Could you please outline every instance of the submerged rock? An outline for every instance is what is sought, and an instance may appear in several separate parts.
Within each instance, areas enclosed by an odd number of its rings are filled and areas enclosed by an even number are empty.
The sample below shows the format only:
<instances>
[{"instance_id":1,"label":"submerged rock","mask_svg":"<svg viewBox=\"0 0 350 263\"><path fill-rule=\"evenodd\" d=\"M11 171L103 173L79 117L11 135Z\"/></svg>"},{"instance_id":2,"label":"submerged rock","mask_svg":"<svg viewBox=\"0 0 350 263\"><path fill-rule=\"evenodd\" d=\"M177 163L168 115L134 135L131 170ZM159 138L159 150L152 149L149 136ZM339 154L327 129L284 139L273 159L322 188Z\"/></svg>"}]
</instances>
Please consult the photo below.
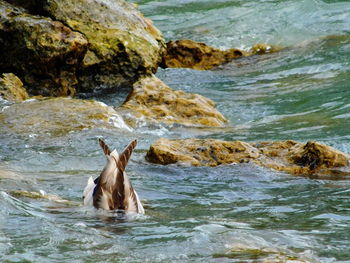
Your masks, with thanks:
<instances>
[{"instance_id":1,"label":"submerged rock","mask_svg":"<svg viewBox=\"0 0 350 263\"><path fill-rule=\"evenodd\" d=\"M350 165L349 167L350 156L335 149L329 146L315 142L302 143L294 141L286 141L249 143L238 141L223 141L211 139L196 139L174 140L161 138L151 145L146 157L149 162L162 164L183 163L198 166L215 166L223 164L233 164L251 162L261 166L287 172L298 175L304 175L337 178L337 176L350 175Z\"/></svg>"},{"instance_id":2,"label":"submerged rock","mask_svg":"<svg viewBox=\"0 0 350 263\"><path fill-rule=\"evenodd\" d=\"M161 66L165 68L190 68L198 70L207 70L227 63L237 58L259 54L273 53L281 50L280 47L263 44L256 44L248 51L233 48L226 50L222 50L209 46L204 43L201 43L190 40L178 40L176 41L171 41L167 43L167 49L165 54L163 57Z\"/></svg>"},{"instance_id":3,"label":"submerged rock","mask_svg":"<svg viewBox=\"0 0 350 263\"><path fill-rule=\"evenodd\" d=\"M230 258L235 259L239 258L239 259L243 258L247 261L259 262L264 263L308 263L312 261L305 259L297 254L287 250L283 251L275 248L257 247L248 246L243 244L234 244L228 251L224 253L217 253L212 256L215 258Z\"/></svg>"},{"instance_id":4,"label":"submerged rock","mask_svg":"<svg viewBox=\"0 0 350 263\"><path fill-rule=\"evenodd\" d=\"M165 44L160 32L153 26L152 22L135 9L135 6L122 0L109 1L91 0L70 1L66 0L42 0L36 1L8 0L14 4L28 8L15 7L2 0L0 0L0 49L7 51L0 54L0 71L14 72L20 77L32 95L40 94L47 96L73 95L77 92L98 92L117 89L121 86L130 86L141 76L155 72L161 59Z\"/></svg>"},{"instance_id":5,"label":"submerged rock","mask_svg":"<svg viewBox=\"0 0 350 263\"><path fill-rule=\"evenodd\" d=\"M60 22L44 17L27 14L25 9L15 7L2 0L0 0L0 51L0 71L5 72L13 72L21 78L29 92L34 95L38 94L55 96L64 95L74 95L77 82L76 73L78 66L84 55L88 46L88 42L82 34L73 31Z\"/></svg>"},{"instance_id":6,"label":"submerged rock","mask_svg":"<svg viewBox=\"0 0 350 263\"><path fill-rule=\"evenodd\" d=\"M9 192L10 195L15 197L20 198L25 197L23 198L38 199L47 199L47 200L59 203L61 203L69 205L79 205L75 202L63 199L57 195L45 193L44 191L40 190L40 192L27 191L23 190L14 190Z\"/></svg>"},{"instance_id":7,"label":"submerged rock","mask_svg":"<svg viewBox=\"0 0 350 263\"><path fill-rule=\"evenodd\" d=\"M34 135L41 134L50 134L59 136L68 132L97 127L102 128L119 128L129 130L131 129L125 124L123 120L112 107L107 106L102 103L90 100L82 100L67 98L53 98L55 99L33 100L28 100L22 103L9 106L4 108L0 113L0 123L1 129L13 133L29 133Z\"/></svg>"},{"instance_id":8,"label":"submerged rock","mask_svg":"<svg viewBox=\"0 0 350 263\"><path fill-rule=\"evenodd\" d=\"M173 90L156 77L153 75L149 77L143 78L134 84L132 93L128 97L127 101L123 104L121 108L131 110L135 116L145 118L150 121L160 122L169 124L172 123L177 123L192 126L212 126L217 127L224 126L227 121L221 113L215 109L215 105L213 101L198 94L188 93L179 90L177 91Z\"/></svg>"},{"instance_id":9,"label":"submerged rock","mask_svg":"<svg viewBox=\"0 0 350 263\"><path fill-rule=\"evenodd\" d=\"M7 100L13 102L21 102L29 98L27 91L24 89L22 81L15 75L12 73L4 73L0 79L0 97L2 97Z\"/></svg>"}]
</instances>

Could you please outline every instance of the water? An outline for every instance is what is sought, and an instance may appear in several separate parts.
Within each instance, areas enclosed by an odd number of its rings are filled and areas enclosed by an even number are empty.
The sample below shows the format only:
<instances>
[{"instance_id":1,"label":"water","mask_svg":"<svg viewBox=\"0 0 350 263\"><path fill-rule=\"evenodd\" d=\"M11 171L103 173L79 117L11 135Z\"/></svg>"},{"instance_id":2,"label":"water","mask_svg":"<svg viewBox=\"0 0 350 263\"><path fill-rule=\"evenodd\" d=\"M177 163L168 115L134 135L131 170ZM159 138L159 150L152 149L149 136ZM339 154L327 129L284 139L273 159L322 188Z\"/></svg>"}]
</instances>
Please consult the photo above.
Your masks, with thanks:
<instances>
[{"instance_id":1,"label":"water","mask_svg":"<svg viewBox=\"0 0 350 263\"><path fill-rule=\"evenodd\" d=\"M149 0L137 2L141 11L151 18L168 39L189 38L223 48L237 47L246 48L260 41L290 47L281 53L235 61L216 70L208 71L197 71L186 69L160 69L156 75L173 88L201 94L215 100L218 108L230 121L230 125L224 129L195 128L176 126L146 125L130 131L124 128L100 127L56 133L29 129L18 132L0 126L0 262L298 262L350 262L350 182L347 178L335 181L306 179L247 164L211 168L150 165L143 158L151 143L159 137L180 138L193 137L251 141L292 139L301 141L318 140L350 154L350 88L350 37L349 33L350 15L350 3L346 1L297 0L289 1L222 1ZM131 216L125 220L115 220L113 214L96 212L92 209L81 206L82 191L89 176L98 176L105 162L97 143L97 138L102 136L112 146L120 150L132 139L138 139L139 145L133 155L127 171L145 206L146 216ZM70 201L65 203L9 195L13 190L44 191ZM0 101L1 109L6 106L4 101Z\"/></svg>"}]
</instances>

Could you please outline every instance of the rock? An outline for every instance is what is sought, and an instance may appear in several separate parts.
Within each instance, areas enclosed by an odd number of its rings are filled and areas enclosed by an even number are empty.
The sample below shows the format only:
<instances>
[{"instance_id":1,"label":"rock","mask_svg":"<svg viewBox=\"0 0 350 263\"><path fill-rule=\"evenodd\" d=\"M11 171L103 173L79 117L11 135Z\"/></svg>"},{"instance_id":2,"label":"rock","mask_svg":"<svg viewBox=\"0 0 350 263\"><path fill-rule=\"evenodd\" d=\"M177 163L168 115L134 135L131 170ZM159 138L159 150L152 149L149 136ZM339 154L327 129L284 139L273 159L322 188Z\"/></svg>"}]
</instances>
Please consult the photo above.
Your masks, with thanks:
<instances>
[{"instance_id":1,"label":"rock","mask_svg":"<svg viewBox=\"0 0 350 263\"><path fill-rule=\"evenodd\" d=\"M229 142L210 139L197 139L173 140L161 138L151 145L146 157L147 160L153 163L165 164L178 163L188 163L194 166L216 166L222 164L230 164L234 163L247 162L253 159L257 159L260 155L259 150L247 143L238 141L234 142Z\"/></svg>"},{"instance_id":2,"label":"rock","mask_svg":"<svg viewBox=\"0 0 350 263\"><path fill-rule=\"evenodd\" d=\"M259 55L273 53L278 52L282 50L282 48L278 46L265 44L261 43L259 43L252 46L252 48L248 51L247 55L249 56L254 55Z\"/></svg>"},{"instance_id":3,"label":"rock","mask_svg":"<svg viewBox=\"0 0 350 263\"><path fill-rule=\"evenodd\" d=\"M9 192L10 195L15 197L17 198L21 198L40 199L46 199L57 203L61 203L69 205L79 205L78 203L63 199L60 197L56 195L45 193L44 191L40 190L40 192L27 191L23 190L14 190Z\"/></svg>"},{"instance_id":4,"label":"rock","mask_svg":"<svg viewBox=\"0 0 350 263\"><path fill-rule=\"evenodd\" d=\"M74 95L76 93L95 93L109 91L114 91L123 86L131 87L134 82L141 76L155 72L161 60L165 45L160 31L153 26L152 22L135 9L134 5L121 0L110 1L88 0L69 1L65 0L40 0L36 1L10 0L8 1L20 7L16 7L4 1L0 0L0 49L7 51L0 54L0 72L14 72L21 78L28 91L33 95L56 96Z\"/></svg>"},{"instance_id":5,"label":"rock","mask_svg":"<svg viewBox=\"0 0 350 263\"><path fill-rule=\"evenodd\" d=\"M231 259L244 258L248 262L275 263L309 263L312 261L305 259L301 256L286 249L283 252L279 249L273 248L259 247L255 247L249 246L242 244L234 244L228 251L224 253L217 253L212 256L215 258L233 258Z\"/></svg>"},{"instance_id":6,"label":"rock","mask_svg":"<svg viewBox=\"0 0 350 263\"><path fill-rule=\"evenodd\" d=\"M163 58L161 66L165 68L190 68L200 70L206 70L229 62L233 59L241 57L245 55L243 51L236 49L231 49L226 51L222 51L202 43L195 42L191 40L179 40L175 41L171 41L167 43L167 50Z\"/></svg>"},{"instance_id":7,"label":"rock","mask_svg":"<svg viewBox=\"0 0 350 263\"><path fill-rule=\"evenodd\" d=\"M22 134L27 133L35 135L42 134L50 134L54 136L59 136L72 131L78 131L84 129L88 129L96 127L103 128L118 128L130 131L131 129L125 124L123 120L112 107L107 106L102 103L90 100L81 100L80 99L62 98L58 98L39 100L28 100L22 103L9 106L4 108L0 113L0 124L2 132L17 133Z\"/></svg>"},{"instance_id":8,"label":"rock","mask_svg":"<svg viewBox=\"0 0 350 263\"><path fill-rule=\"evenodd\" d=\"M0 96L9 101L14 102L21 102L29 98L29 97L26 90L24 89L22 81L15 75L12 73L4 73L0 79Z\"/></svg>"},{"instance_id":9,"label":"rock","mask_svg":"<svg viewBox=\"0 0 350 263\"><path fill-rule=\"evenodd\" d=\"M175 123L192 126L212 126L217 127L224 126L227 121L221 113L215 109L215 106L213 101L200 95L191 93L187 93L183 91L175 91L173 90L156 77L153 75L148 77L143 78L134 84L132 93L128 97L127 101L123 104L121 108L131 110L136 117L143 117L150 121L166 123L168 124Z\"/></svg>"},{"instance_id":10,"label":"rock","mask_svg":"<svg viewBox=\"0 0 350 263\"><path fill-rule=\"evenodd\" d=\"M58 96L63 95L74 95L77 82L76 73L78 67L87 49L88 43L84 36L78 32L74 32L60 22L54 21L50 18L41 17L27 14L24 9L15 7L2 0L0 0L0 51L0 71L5 72L13 72L21 78L29 92L33 95L39 94L44 95Z\"/></svg>"},{"instance_id":11,"label":"rock","mask_svg":"<svg viewBox=\"0 0 350 263\"><path fill-rule=\"evenodd\" d=\"M156 71L165 45L160 31L154 27L151 21L143 16L133 5L121 0L108 1L90 0L79 0L75 1L65 0L51 0L45 1L44 10L57 20L61 21L73 30L80 32L86 37L89 43L87 52L84 57L80 68L78 77L79 83L79 92L89 92L93 91L97 88L104 90L115 90L121 86L131 86L140 76L151 73Z\"/></svg>"},{"instance_id":12,"label":"rock","mask_svg":"<svg viewBox=\"0 0 350 263\"><path fill-rule=\"evenodd\" d=\"M166 68L190 68L198 70L207 70L227 63L235 59L247 56L270 53L280 51L280 47L263 44L256 44L248 51L240 50L234 48L222 51L222 50L209 46L204 43L201 43L190 40L178 40L168 42L166 51L163 57L161 67Z\"/></svg>"},{"instance_id":13,"label":"rock","mask_svg":"<svg viewBox=\"0 0 350 263\"><path fill-rule=\"evenodd\" d=\"M349 166L350 156L335 149L329 146L315 142L302 143L294 141L261 142L257 143L249 143L237 141L223 141L211 139L196 139L174 140L161 138L151 145L146 157L149 162L163 164L184 163L196 166L215 166L223 164L232 164L250 162L265 167L272 168L276 170L288 172L292 174L326 178L328 176L333 179L343 175L350 175L350 168Z\"/></svg>"},{"instance_id":14,"label":"rock","mask_svg":"<svg viewBox=\"0 0 350 263\"><path fill-rule=\"evenodd\" d=\"M256 162L263 166L299 175L303 174L308 175L326 175L328 174L336 176L348 173L347 169L349 168L350 156L331 147L320 143L310 141L305 144L303 143L292 141L284 141L280 142L265 142L253 144L252 145L260 150L264 155ZM345 172L337 168L346 168Z\"/></svg>"}]
</instances>

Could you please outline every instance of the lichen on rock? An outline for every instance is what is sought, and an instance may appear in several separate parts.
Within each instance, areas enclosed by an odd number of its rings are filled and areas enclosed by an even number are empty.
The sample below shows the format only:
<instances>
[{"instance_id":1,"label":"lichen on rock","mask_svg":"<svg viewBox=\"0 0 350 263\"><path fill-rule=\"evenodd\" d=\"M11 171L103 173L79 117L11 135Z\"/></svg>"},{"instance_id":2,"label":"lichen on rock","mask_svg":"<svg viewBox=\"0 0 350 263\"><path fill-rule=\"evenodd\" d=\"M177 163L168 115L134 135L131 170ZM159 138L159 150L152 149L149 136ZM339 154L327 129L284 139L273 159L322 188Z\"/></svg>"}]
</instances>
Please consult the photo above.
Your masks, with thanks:
<instances>
[{"instance_id":1,"label":"lichen on rock","mask_svg":"<svg viewBox=\"0 0 350 263\"><path fill-rule=\"evenodd\" d=\"M77 83L76 73L79 63L86 51L88 43L83 35L70 29L58 21L54 21L50 18L32 15L27 14L25 9L13 6L2 0L0 0L0 48L3 52L0 53L0 71L5 72L13 72L20 77L28 91L33 95L49 95L53 96L66 95L74 95L76 91L75 87Z\"/></svg>"},{"instance_id":2,"label":"lichen on rock","mask_svg":"<svg viewBox=\"0 0 350 263\"><path fill-rule=\"evenodd\" d=\"M247 51L234 48L222 50L206 45L205 43L197 42L190 40L179 40L175 41L171 41L167 43L167 48L162 60L161 66L164 68L190 68L198 70L208 70L230 62L234 59L258 54L260 55L280 51L282 48L275 46L264 44L257 44Z\"/></svg>"},{"instance_id":3,"label":"lichen on rock","mask_svg":"<svg viewBox=\"0 0 350 263\"><path fill-rule=\"evenodd\" d=\"M161 59L161 55L164 49L164 41L159 30L153 26L152 22L141 14L133 5L121 0L112 1L84 0L73 1L65 0L50 0L45 6L45 11L57 20L62 21L72 29L82 33L87 39L89 43L88 50L85 55L78 75L80 92L90 92L98 87L103 90L114 90L121 86L130 86L142 75L155 72Z\"/></svg>"},{"instance_id":4,"label":"lichen on rock","mask_svg":"<svg viewBox=\"0 0 350 263\"><path fill-rule=\"evenodd\" d=\"M127 100L122 106L121 108L131 110L136 117L143 117L150 121L166 123L168 124L175 123L192 126L208 126L219 127L224 126L227 121L223 115L216 109L213 101L198 94L189 93L179 90L173 90L156 77L153 75L148 77L143 78L133 85L133 90Z\"/></svg>"},{"instance_id":5,"label":"lichen on rock","mask_svg":"<svg viewBox=\"0 0 350 263\"><path fill-rule=\"evenodd\" d=\"M24 89L22 81L15 75L12 73L4 73L0 79L0 97L12 102L21 102L29 98L27 91Z\"/></svg>"},{"instance_id":6,"label":"lichen on rock","mask_svg":"<svg viewBox=\"0 0 350 263\"><path fill-rule=\"evenodd\" d=\"M141 76L155 72L161 59L165 44L160 31L131 4L121 0L110 1L92 0L80 0L76 1L60 0L42 0L36 1L12 0L6 1L0 0L0 49L7 51L0 54L0 72L13 72L18 75L31 95L58 96L72 96L78 93L103 93L107 91L114 91L123 86L131 87Z\"/></svg>"},{"instance_id":7,"label":"lichen on rock","mask_svg":"<svg viewBox=\"0 0 350 263\"><path fill-rule=\"evenodd\" d=\"M265 167L287 172L297 175L304 175L314 177L337 179L339 176L350 175L350 165L349 167L350 156L331 147L317 142L310 142L304 143L288 140L290 141L263 142L251 143L236 141L223 141L211 139L195 139L173 140L161 138L151 145L147 153L146 158L149 162L162 164L185 163L196 166L215 166L223 164L233 164L249 162Z\"/></svg>"}]
</instances>

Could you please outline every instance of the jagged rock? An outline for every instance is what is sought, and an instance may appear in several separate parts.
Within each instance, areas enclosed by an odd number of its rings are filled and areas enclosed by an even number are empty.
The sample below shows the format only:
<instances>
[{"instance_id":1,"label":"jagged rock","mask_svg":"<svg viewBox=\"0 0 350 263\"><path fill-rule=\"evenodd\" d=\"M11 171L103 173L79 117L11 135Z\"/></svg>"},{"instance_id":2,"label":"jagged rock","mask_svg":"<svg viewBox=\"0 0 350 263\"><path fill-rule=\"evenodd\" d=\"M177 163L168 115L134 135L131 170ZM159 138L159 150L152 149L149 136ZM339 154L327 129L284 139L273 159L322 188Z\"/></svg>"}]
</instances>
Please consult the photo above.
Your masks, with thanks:
<instances>
[{"instance_id":1,"label":"jagged rock","mask_svg":"<svg viewBox=\"0 0 350 263\"><path fill-rule=\"evenodd\" d=\"M7 100L13 102L21 102L29 98L29 97L26 90L24 89L22 81L15 75L12 73L4 73L0 79L0 97L2 97Z\"/></svg>"},{"instance_id":2,"label":"jagged rock","mask_svg":"<svg viewBox=\"0 0 350 263\"><path fill-rule=\"evenodd\" d=\"M5 72L13 72L21 78L29 92L34 95L38 94L55 96L64 95L74 95L77 82L76 73L78 66L86 51L88 43L82 34L73 31L60 22L47 18L27 14L23 8L15 7L2 0L0 0L0 51L0 71Z\"/></svg>"},{"instance_id":3,"label":"jagged rock","mask_svg":"<svg viewBox=\"0 0 350 263\"><path fill-rule=\"evenodd\" d=\"M135 9L134 5L121 0L110 1L88 0L69 1L65 0L40 0L36 1L12 0L8 1L20 7L16 7L4 1L0 0L0 49L7 51L0 54L0 71L7 72L13 72L21 78L29 92L33 95L39 94L47 96L73 95L77 92L83 93L111 91L123 86L131 87L134 82L141 76L155 72L161 59L165 44L160 31L153 26L152 22Z\"/></svg>"},{"instance_id":4,"label":"jagged rock","mask_svg":"<svg viewBox=\"0 0 350 263\"><path fill-rule=\"evenodd\" d=\"M188 163L194 166L216 166L222 164L228 164L246 162L258 158L260 154L258 150L247 143L238 141L234 142L229 142L210 139L197 139L173 140L162 138L151 145L146 157L147 160L154 163L166 164L177 163Z\"/></svg>"},{"instance_id":5,"label":"jagged rock","mask_svg":"<svg viewBox=\"0 0 350 263\"><path fill-rule=\"evenodd\" d=\"M36 135L41 134L49 134L57 136L64 134L71 131L77 131L96 127L117 128L131 130L113 108L102 103L91 100L81 100L80 99L62 98L45 99L41 100L28 100L19 104L14 104L3 109L0 113L0 124L4 132L21 134L28 133Z\"/></svg>"},{"instance_id":6,"label":"jagged rock","mask_svg":"<svg viewBox=\"0 0 350 263\"><path fill-rule=\"evenodd\" d=\"M272 168L276 170L288 172L292 174L301 175L315 176L336 178L337 176L350 175L350 168L349 166L350 156L335 149L329 146L315 142L302 143L294 141L285 141L269 142L249 143L237 141L223 141L211 139L196 139L174 140L161 138L151 145L146 157L147 160L153 163L165 164L178 163L185 163L196 166L215 166L223 164L230 164L251 162L264 167Z\"/></svg>"},{"instance_id":7,"label":"jagged rock","mask_svg":"<svg viewBox=\"0 0 350 263\"><path fill-rule=\"evenodd\" d=\"M219 127L224 125L227 121L222 114L215 109L215 106L213 101L200 95L191 93L187 93L183 91L177 91L173 90L156 77L154 75L144 78L134 84L132 93L129 96L127 100L122 106L122 108L131 110L136 117L143 117L151 121L166 123L178 123L191 126L210 126Z\"/></svg>"},{"instance_id":8,"label":"jagged rock","mask_svg":"<svg viewBox=\"0 0 350 263\"><path fill-rule=\"evenodd\" d=\"M331 147L317 142L307 142L306 144L293 141L284 141L280 142L264 142L252 144L253 146L259 148L263 155L257 162L258 164L278 170L285 171L295 174L306 174L310 175L315 174L328 174L339 175L347 173L347 169L343 171L337 168L349 168L350 156ZM348 170L350 176L350 169L349 171Z\"/></svg>"},{"instance_id":9,"label":"jagged rock","mask_svg":"<svg viewBox=\"0 0 350 263\"><path fill-rule=\"evenodd\" d=\"M198 70L208 70L226 63L238 58L258 54L263 54L276 52L282 49L280 47L263 44L256 44L248 51L232 48L224 51L207 45L205 43L201 43L190 40L179 40L168 42L166 52L163 57L161 66L164 68L190 68Z\"/></svg>"},{"instance_id":10,"label":"jagged rock","mask_svg":"<svg viewBox=\"0 0 350 263\"><path fill-rule=\"evenodd\" d=\"M72 29L82 33L87 38L89 43L88 50L84 57L79 73L79 92L90 92L98 88L104 90L114 90L121 86L131 86L140 76L155 72L161 59L161 55L164 49L165 44L160 31L154 27L151 21L143 16L133 5L122 0L107 1L93 0L79 0L75 1L65 0L49 0L43 9L51 16L67 25Z\"/></svg>"}]
</instances>

